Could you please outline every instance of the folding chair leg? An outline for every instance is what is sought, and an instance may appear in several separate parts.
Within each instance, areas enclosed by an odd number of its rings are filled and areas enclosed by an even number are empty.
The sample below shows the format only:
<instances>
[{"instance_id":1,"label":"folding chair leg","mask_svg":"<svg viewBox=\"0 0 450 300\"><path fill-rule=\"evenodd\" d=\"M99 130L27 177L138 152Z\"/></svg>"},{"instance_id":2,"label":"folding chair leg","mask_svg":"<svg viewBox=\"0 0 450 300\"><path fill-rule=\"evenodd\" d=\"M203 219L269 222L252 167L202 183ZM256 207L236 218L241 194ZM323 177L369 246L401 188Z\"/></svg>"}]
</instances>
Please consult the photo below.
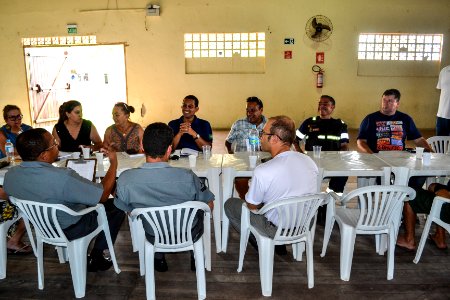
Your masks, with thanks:
<instances>
[{"instance_id":1,"label":"folding chair leg","mask_svg":"<svg viewBox=\"0 0 450 300\"><path fill-rule=\"evenodd\" d=\"M206 289L205 268L204 262L203 243L203 238L201 238L195 243L194 244L194 254L196 267L197 287L198 295L198 299L205 299L206 297Z\"/></svg>"},{"instance_id":2,"label":"folding chair leg","mask_svg":"<svg viewBox=\"0 0 450 300\"><path fill-rule=\"evenodd\" d=\"M9 222L5 222L5 223L0 225L0 252L1 256L0 257L0 279L4 279L6 277L7 257L7 233L10 226Z\"/></svg>"},{"instance_id":3,"label":"folding chair leg","mask_svg":"<svg viewBox=\"0 0 450 300\"><path fill-rule=\"evenodd\" d=\"M38 286L41 291L44 287L44 277L43 258L43 242L40 240L38 240L37 243L37 257L38 277Z\"/></svg>"},{"instance_id":4,"label":"folding chair leg","mask_svg":"<svg viewBox=\"0 0 450 300\"><path fill-rule=\"evenodd\" d=\"M419 262L423 251L423 249L426 243L426 241L428 237L432 222L432 218L433 219L431 215L429 215L424 226L421 238L419 244L418 249L417 247L416 255L413 261L416 265Z\"/></svg>"},{"instance_id":5,"label":"folding chair leg","mask_svg":"<svg viewBox=\"0 0 450 300\"><path fill-rule=\"evenodd\" d=\"M340 232L341 234L340 258L340 274L341 280L347 281L349 280L351 271L353 254L354 250L354 246L356 235L355 231L353 228L346 226L342 224Z\"/></svg>"},{"instance_id":6,"label":"folding chair leg","mask_svg":"<svg viewBox=\"0 0 450 300\"><path fill-rule=\"evenodd\" d=\"M274 245L272 240L267 238L259 238L258 241L259 262L260 268L260 274L261 288L263 296L271 296L272 292L273 269L274 259Z\"/></svg>"},{"instance_id":7,"label":"folding chair leg","mask_svg":"<svg viewBox=\"0 0 450 300\"><path fill-rule=\"evenodd\" d=\"M314 274L313 255L313 251L312 238L310 234L309 233L307 238L306 245L306 254L307 266L307 270L308 288L310 288L310 289L314 287Z\"/></svg>"},{"instance_id":8,"label":"folding chair leg","mask_svg":"<svg viewBox=\"0 0 450 300\"><path fill-rule=\"evenodd\" d=\"M324 236L322 250L321 254L319 255L322 257L324 257L326 253L327 248L331 235L334 225L335 221L334 215L333 217L331 213L328 213L328 209L327 208L326 225L325 223ZM334 203L330 203L327 205L334 205Z\"/></svg>"},{"instance_id":9,"label":"folding chair leg","mask_svg":"<svg viewBox=\"0 0 450 300\"><path fill-rule=\"evenodd\" d=\"M69 261L74 289L76 298L81 298L85 296L86 282L87 251L89 245L89 241L82 239L72 242L68 245L67 250L69 257Z\"/></svg>"},{"instance_id":10,"label":"folding chair leg","mask_svg":"<svg viewBox=\"0 0 450 300\"><path fill-rule=\"evenodd\" d=\"M145 276L146 292L146 296L147 300L156 299L155 294L155 287L154 266L154 249L152 245L147 241L145 241Z\"/></svg>"},{"instance_id":11,"label":"folding chair leg","mask_svg":"<svg viewBox=\"0 0 450 300\"><path fill-rule=\"evenodd\" d=\"M387 261L388 259L387 272L387 280L391 280L393 279L394 267L394 262L395 250L396 240L394 230L390 230L390 231L387 238L388 240Z\"/></svg>"}]
</instances>

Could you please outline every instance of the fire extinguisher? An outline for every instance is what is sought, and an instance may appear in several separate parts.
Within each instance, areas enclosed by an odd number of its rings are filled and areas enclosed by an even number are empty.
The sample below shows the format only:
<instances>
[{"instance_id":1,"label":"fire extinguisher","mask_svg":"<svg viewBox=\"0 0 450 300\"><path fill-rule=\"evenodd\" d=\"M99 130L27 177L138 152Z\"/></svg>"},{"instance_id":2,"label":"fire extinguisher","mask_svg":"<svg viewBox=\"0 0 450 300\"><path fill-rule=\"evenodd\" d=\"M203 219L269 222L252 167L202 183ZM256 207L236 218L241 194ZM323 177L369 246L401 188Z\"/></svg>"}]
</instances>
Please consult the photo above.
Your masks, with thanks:
<instances>
[{"instance_id":1,"label":"fire extinguisher","mask_svg":"<svg viewBox=\"0 0 450 300\"><path fill-rule=\"evenodd\" d=\"M322 88L323 86L323 75L324 71L320 66L316 65L315 64L312 68L312 71L316 73L316 87L318 88Z\"/></svg>"}]
</instances>

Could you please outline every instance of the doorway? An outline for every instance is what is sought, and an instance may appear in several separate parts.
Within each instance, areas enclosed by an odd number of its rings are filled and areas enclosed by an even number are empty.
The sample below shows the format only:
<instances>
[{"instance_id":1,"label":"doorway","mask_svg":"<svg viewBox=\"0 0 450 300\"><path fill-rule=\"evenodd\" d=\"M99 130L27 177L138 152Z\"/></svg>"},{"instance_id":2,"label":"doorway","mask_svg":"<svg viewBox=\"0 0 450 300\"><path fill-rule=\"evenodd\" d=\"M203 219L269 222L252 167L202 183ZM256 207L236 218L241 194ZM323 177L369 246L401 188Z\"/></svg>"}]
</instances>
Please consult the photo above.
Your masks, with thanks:
<instances>
[{"instance_id":1,"label":"doorway","mask_svg":"<svg viewBox=\"0 0 450 300\"><path fill-rule=\"evenodd\" d=\"M70 100L78 100L83 105L83 118L93 121L102 139L105 130L112 122L111 111L116 102L127 102L125 59L125 44L114 44L112 45L64 46L48 47L24 47L28 89L32 126L45 128L50 131L59 118L59 106L64 102Z\"/></svg>"}]
</instances>

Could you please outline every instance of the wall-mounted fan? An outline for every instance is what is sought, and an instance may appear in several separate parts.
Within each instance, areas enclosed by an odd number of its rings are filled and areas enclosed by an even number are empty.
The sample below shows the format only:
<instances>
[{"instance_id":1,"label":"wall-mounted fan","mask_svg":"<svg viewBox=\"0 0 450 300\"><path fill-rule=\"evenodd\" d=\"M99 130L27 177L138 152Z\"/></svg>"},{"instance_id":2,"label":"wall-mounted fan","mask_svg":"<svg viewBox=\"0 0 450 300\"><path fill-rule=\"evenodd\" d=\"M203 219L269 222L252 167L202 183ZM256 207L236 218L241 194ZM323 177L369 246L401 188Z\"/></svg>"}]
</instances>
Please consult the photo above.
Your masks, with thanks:
<instances>
[{"instance_id":1,"label":"wall-mounted fan","mask_svg":"<svg viewBox=\"0 0 450 300\"><path fill-rule=\"evenodd\" d=\"M323 41L329 38L332 33L333 29L333 26L331 21L328 17L321 15L317 15L312 17L307 21L305 29L306 33L306 34L310 39L314 41L319 42Z\"/></svg>"}]
</instances>

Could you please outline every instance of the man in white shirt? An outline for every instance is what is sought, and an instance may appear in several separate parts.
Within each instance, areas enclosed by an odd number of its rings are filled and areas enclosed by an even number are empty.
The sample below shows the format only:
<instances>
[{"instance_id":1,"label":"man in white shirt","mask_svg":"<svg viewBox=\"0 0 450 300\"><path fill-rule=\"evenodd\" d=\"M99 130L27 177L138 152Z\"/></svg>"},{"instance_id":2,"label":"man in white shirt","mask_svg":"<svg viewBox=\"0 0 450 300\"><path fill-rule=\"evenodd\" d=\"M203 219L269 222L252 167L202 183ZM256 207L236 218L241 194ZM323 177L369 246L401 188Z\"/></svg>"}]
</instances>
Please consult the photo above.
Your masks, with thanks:
<instances>
[{"instance_id":1,"label":"man in white shirt","mask_svg":"<svg viewBox=\"0 0 450 300\"><path fill-rule=\"evenodd\" d=\"M437 114L436 127L436 136L450 136L450 65L443 68L440 73L437 88L441 90L439 105Z\"/></svg>"},{"instance_id":2,"label":"man in white shirt","mask_svg":"<svg viewBox=\"0 0 450 300\"><path fill-rule=\"evenodd\" d=\"M252 210L260 208L267 203L277 201L281 199L301 196L312 194L317 192L317 182L318 168L311 158L303 154L296 151L291 151L291 146L295 139L295 124L293 120L285 116L270 117L260 134L260 139L262 150L270 152L273 158L267 162L256 167L254 171L249 190L245 197L248 208ZM269 237L274 237L277 228L278 218L276 211L269 211L265 216L253 214L251 214L250 219L251 224ZM240 226L242 206L242 200L238 198L230 198L225 204L225 212L234 228L239 232Z\"/></svg>"}]
</instances>

